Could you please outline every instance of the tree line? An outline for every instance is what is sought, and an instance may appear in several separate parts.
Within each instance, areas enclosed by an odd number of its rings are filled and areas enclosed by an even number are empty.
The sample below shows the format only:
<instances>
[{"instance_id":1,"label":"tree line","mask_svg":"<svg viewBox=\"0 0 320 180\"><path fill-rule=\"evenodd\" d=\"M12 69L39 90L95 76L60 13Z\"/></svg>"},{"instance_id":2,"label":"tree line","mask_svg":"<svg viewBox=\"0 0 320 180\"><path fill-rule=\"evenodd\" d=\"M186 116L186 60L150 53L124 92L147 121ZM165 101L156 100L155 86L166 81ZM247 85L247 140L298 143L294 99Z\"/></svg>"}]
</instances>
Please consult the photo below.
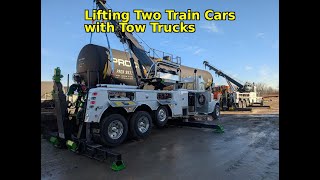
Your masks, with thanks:
<instances>
[{"instance_id":1,"label":"tree line","mask_svg":"<svg viewBox=\"0 0 320 180\"><path fill-rule=\"evenodd\" d=\"M258 96L273 95L278 95L279 93L279 88L277 88L277 89L267 85L268 84L262 83L257 83L256 86L256 88Z\"/></svg>"}]
</instances>

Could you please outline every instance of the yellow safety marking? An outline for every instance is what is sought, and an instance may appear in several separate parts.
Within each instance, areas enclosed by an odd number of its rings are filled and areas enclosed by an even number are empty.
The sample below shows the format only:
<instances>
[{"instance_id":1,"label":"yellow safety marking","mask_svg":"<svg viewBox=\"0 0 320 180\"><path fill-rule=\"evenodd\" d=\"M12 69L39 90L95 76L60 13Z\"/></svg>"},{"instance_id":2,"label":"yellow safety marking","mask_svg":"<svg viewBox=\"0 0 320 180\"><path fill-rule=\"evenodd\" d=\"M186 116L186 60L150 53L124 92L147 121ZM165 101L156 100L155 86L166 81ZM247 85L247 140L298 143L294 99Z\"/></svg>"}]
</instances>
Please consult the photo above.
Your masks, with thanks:
<instances>
[{"instance_id":1,"label":"yellow safety marking","mask_svg":"<svg viewBox=\"0 0 320 180\"><path fill-rule=\"evenodd\" d=\"M136 104L132 101L128 101L128 104L130 105L134 105Z\"/></svg>"},{"instance_id":2,"label":"yellow safety marking","mask_svg":"<svg viewBox=\"0 0 320 180\"><path fill-rule=\"evenodd\" d=\"M103 79L105 79L107 75L107 72L108 68L107 70L108 61L107 59L107 63L106 61L105 66L103 72Z\"/></svg>"},{"instance_id":3,"label":"yellow safety marking","mask_svg":"<svg viewBox=\"0 0 320 180\"><path fill-rule=\"evenodd\" d=\"M115 105L118 106L123 106L123 103L119 101L117 101L113 103L117 104Z\"/></svg>"}]
</instances>

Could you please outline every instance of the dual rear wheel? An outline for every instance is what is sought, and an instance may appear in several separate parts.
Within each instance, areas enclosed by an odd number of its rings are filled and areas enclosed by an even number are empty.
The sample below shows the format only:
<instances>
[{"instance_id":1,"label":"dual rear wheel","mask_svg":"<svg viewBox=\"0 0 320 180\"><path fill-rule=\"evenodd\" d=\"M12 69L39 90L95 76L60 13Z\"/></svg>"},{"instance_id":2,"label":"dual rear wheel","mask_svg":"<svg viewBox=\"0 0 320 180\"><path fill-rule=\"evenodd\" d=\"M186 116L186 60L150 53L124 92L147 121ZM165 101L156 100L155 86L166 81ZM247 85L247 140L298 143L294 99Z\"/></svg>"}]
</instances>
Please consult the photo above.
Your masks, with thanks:
<instances>
[{"instance_id":1,"label":"dual rear wheel","mask_svg":"<svg viewBox=\"0 0 320 180\"><path fill-rule=\"evenodd\" d=\"M245 100L241 100L240 102L239 100L238 107L239 108L246 108L248 106L248 102Z\"/></svg>"},{"instance_id":2,"label":"dual rear wheel","mask_svg":"<svg viewBox=\"0 0 320 180\"><path fill-rule=\"evenodd\" d=\"M151 131L152 119L149 113L145 111L137 111L132 115L128 121L127 121L123 115L119 114L112 114L107 116L101 120L100 127L100 138L103 143L104 144L108 146L117 146L124 142L128 134L129 133L130 133L132 137L138 138L142 138L147 137L150 133Z\"/></svg>"},{"instance_id":3,"label":"dual rear wheel","mask_svg":"<svg viewBox=\"0 0 320 180\"><path fill-rule=\"evenodd\" d=\"M239 101L238 106L238 108L246 108L250 105L250 101L248 99L244 99L244 100Z\"/></svg>"},{"instance_id":4,"label":"dual rear wheel","mask_svg":"<svg viewBox=\"0 0 320 180\"><path fill-rule=\"evenodd\" d=\"M120 114L112 114L103 118L100 123L100 138L103 144L110 146L116 146L120 144L126 139L128 132L128 124L126 119Z\"/></svg>"},{"instance_id":5,"label":"dual rear wheel","mask_svg":"<svg viewBox=\"0 0 320 180\"><path fill-rule=\"evenodd\" d=\"M135 111L132 115L127 117L127 120L122 114L111 114L103 118L100 123L100 138L102 143L108 146L115 146L119 145L124 142L124 141L129 133L132 138L142 139L140 138L146 138L151 132L153 122L157 127L164 127L168 120L169 115L168 110L165 106L161 106L156 110L153 120L149 112L145 111Z\"/></svg>"},{"instance_id":6,"label":"dual rear wheel","mask_svg":"<svg viewBox=\"0 0 320 180\"><path fill-rule=\"evenodd\" d=\"M144 138L148 136L151 132L152 126L152 119L149 113L145 111L138 111L134 113L129 120L129 130L132 137L137 138Z\"/></svg>"}]
</instances>

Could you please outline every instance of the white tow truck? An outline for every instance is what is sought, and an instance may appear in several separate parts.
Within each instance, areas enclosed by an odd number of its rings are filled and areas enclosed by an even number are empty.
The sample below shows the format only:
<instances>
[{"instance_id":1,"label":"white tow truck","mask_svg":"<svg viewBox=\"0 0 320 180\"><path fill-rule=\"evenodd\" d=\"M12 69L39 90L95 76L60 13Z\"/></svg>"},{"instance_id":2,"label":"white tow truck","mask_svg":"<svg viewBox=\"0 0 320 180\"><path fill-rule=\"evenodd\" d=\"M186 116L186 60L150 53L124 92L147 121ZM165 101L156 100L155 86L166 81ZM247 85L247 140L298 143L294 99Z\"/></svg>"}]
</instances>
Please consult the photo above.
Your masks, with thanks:
<instances>
[{"instance_id":1,"label":"white tow truck","mask_svg":"<svg viewBox=\"0 0 320 180\"><path fill-rule=\"evenodd\" d=\"M73 95L76 90L79 95L75 103L68 104L60 81L62 76L59 68L55 68L54 81L54 98L57 120L58 132L51 135L50 142L59 147L66 147L75 152L84 154L92 158L103 160L110 156L117 158L111 167L115 170L119 170L125 168L121 159L121 154L110 151L108 147L120 145L129 136L132 138L146 138L151 132L153 124L160 128L168 124L183 126L202 127L215 129L219 132L223 132L223 128L218 125L190 121L195 117L206 117L210 116L214 119L218 118L220 114L219 102L213 99L211 87L204 89L203 84L203 78L196 75L196 69L194 78L181 79L180 57L176 57L175 63L172 58L168 60L164 58L155 62L149 57L144 49L134 37L131 33L126 32L116 31L115 33L122 43L127 45L129 52L132 69L136 84L136 86L123 85L111 83L109 84L94 84L94 86L90 86L90 69L88 69L87 77L79 74L74 75L75 84L71 85L67 95ZM105 4L106 0L95 0L98 9L104 10L108 10ZM141 76L138 75L132 54L137 57ZM119 22L115 20L108 20L120 30ZM193 83L193 89L182 88L188 83ZM111 60L111 75L114 71L114 66ZM108 38L107 38L109 49L111 49ZM164 90L170 86L172 90ZM110 53L110 59L112 59L112 53ZM149 90L148 86L153 88Z\"/></svg>"},{"instance_id":2,"label":"white tow truck","mask_svg":"<svg viewBox=\"0 0 320 180\"><path fill-rule=\"evenodd\" d=\"M89 89L86 94L84 105L75 110L71 111L72 108L67 105L66 97L62 89L60 69L56 67L54 78L54 95L58 132L54 132L50 134L50 142L56 146L61 148L66 147L72 151L103 161L109 157L113 157L112 169L117 171L125 168L120 154L113 151L108 147L113 146L117 146L124 142L128 137L133 138L145 138L151 133L153 125L161 128L166 126L166 124L182 126L201 127L215 129L218 133L225 132L221 126L202 121L198 119L211 117L215 119L219 118L220 114L219 102L213 98L211 90L203 90L201 83L201 77L194 77L194 85L195 89L184 89L182 84L176 83L173 90L152 90L142 89L138 86L119 85L111 84L99 84L95 87ZM169 78L160 81L169 82L172 74L162 74ZM185 83L192 83L191 79L184 80ZM198 118L197 122L191 119Z\"/></svg>"},{"instance_id":3,"label":"white tow truck","mask_svg":"<svg viewBox=\"0 0 320 180\"><path fill-rule=\"evenodd\" d=\"M136 81L136 86L108 84L98 84L87 92L86 106L84 108L84 123L90 124L91 134L93 138L101 141L103 145L116 146L120 144L129 136L137 138L142 138L146 137L150 134L153 124L159 127L164 127L168 121L178 120L184 120L194 116L211 116L215 119L219 118L220 112L219 102L213 99L213 95L211 89L212 87L206 90L200 90L200 79L202 78L195 75L193 79L185 80L181 78L181 68L180 70L181 61L180 57L166 59L164 57L156 62L152 61L143 47L131 33L117 31L115 33L122 43L128 47L133 74ZM103 10L108 10L103 0L96 0L97 8ZM138 76L132 54L137 57L141 73L141 77ZM188 82L194 83L193 90L184 89L181 87ZM113 25L121 29L117 20L109 20ZM154 87L152 90L144 88L149 85ZM163 90L169 86L173 87L172 90ZM108 45L110 44L107 37ZM112 60L112 53L110 55Z\"/></svg>"},{"instance_id":4,"label":"white tow truck","mask_svg":"<svg viewBox=\"0 0 320 180\"><path fill-rule=\"evenodd\" d=\"M98 136L105 145L114 146L121 144L126 138L129 131L132 136L139 138L144 138L150 134L153 124L159 127L164 127L168 121L176 119L187 119L193 116L206 115L212 116L214 120L219 117L220 113L219 101L213 99L213 94L206 90L198 90L176 89L168 91L164 90L149 90L137 89L137 86L115 85L104 84L89 90L84 123L96 123L96 126L92 127L93 136Z\"/></svg>"},{"instance_id":5,"label":"white tow truck","mask_svg":"<svg viewBox=\"0 0 320 180\"><path fill-rule=\"evenodd\" d=\"M221 108L224 110L231 108L245 109L246 108L251 106L251 107L255 104L260 104L260 106L264 106L264 101L262 97L257 96L257 94L256 87L254 83L245 82L244 84L239 82L225 73L215 67L208 62L204 60L203 64L211 70L212 70L219 76L221 76L225 78L231 90L231 92L229 92L225 91L222 95L222 96L217 98L221 101Z\"/></svg>"}]
</instances>

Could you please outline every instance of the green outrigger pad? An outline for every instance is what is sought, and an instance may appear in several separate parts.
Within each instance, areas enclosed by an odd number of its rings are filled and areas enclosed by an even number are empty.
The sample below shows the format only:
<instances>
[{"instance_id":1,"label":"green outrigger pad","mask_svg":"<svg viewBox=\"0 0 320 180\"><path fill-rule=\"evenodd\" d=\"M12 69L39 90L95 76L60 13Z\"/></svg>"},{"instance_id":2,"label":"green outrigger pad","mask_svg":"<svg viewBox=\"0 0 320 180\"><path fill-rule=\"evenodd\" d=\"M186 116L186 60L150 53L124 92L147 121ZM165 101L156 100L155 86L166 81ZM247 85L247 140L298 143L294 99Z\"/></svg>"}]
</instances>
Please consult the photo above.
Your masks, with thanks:
<instances>
[{"instance_id":1,"label":"green outrigger pad","mask_svg":"<svg viewBox=\"0 0 320 180\"><path fill-rule=\"evenodd\" d=\"M59 139L56 137L52 136L49 141L50 141L50 144L51 142L54 146L58 146L59 142Z\"/></svg>"},{"instance_id":2,"label":"green outrigger pad","mask_svg":"<svg viewBox=\"0 0 320 180\"><path fill-rule=\"evenodd\" d=\"M224 128L220 125L216 125L217 127L214 131L214 133L224 133Z\"/></svg>"},{"instance_id":3,"label":"green outrigger pad","mask_svg":"<svg viewBox=\"0 0 320 180\"><path fill-rule=\"evenodd\" d=\"M118 161L113 162L111 168L111 169L115 171L119 171L125 169L125 166L122 160L118 160Z\"/></svg>"},{"instance_id":4,"label":"green outrigger pad","mask_svg":"<svg viewBox=\"0 0 320 180\"><path fill-rule=\"evenodd\" d=\"M77 144L74 142L70 140L69 139L66 143L67 148L72 151L76 151L77 147Z\"/></svg>"}]
</instances>

